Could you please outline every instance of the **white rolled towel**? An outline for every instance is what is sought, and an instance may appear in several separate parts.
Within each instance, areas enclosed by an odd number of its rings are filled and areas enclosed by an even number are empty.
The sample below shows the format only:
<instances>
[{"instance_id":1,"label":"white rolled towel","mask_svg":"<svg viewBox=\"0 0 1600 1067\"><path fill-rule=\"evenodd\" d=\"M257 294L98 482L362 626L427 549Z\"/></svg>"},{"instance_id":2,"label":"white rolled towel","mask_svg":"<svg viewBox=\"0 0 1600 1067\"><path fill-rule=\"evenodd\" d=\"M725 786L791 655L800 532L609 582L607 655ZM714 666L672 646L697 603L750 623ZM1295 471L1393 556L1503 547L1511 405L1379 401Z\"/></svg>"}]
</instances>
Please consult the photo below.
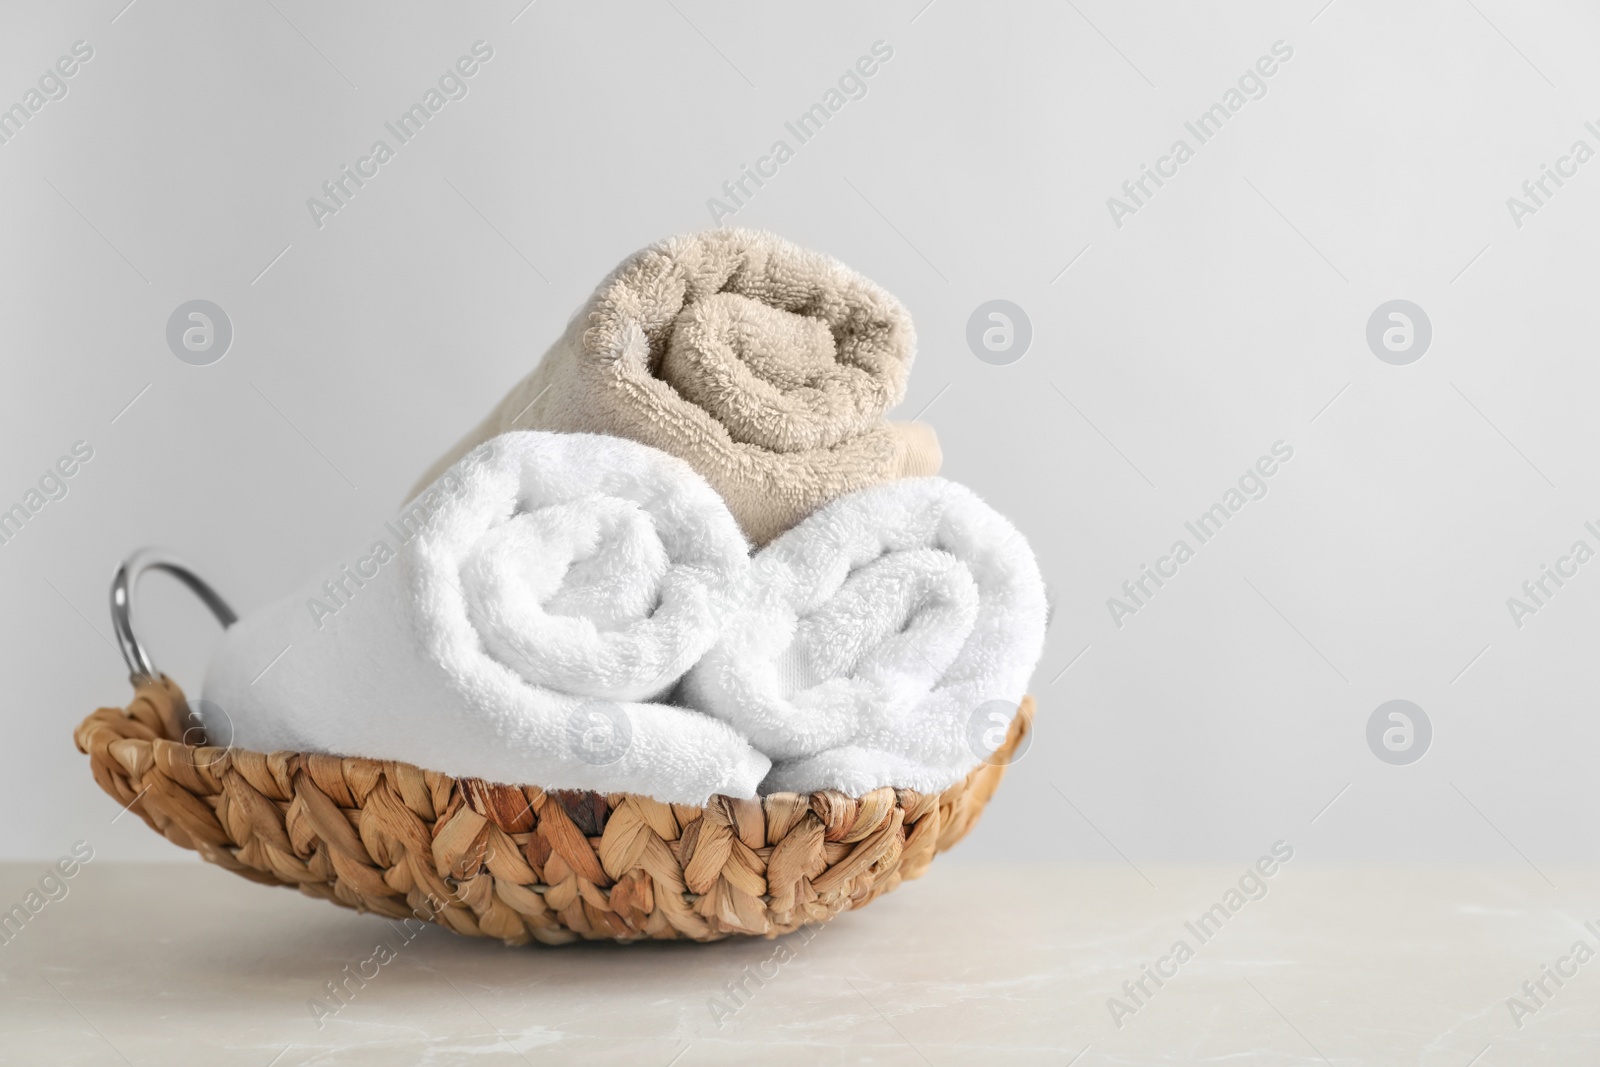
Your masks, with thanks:
<instances>
[{"instance_id":1,"label":"white rolled towel","mask_svg":"<svg viewBox=\"0 0 1600 1067\"><path fill-rule=\"evenodd\" d=\"M294 595L248 616L228 630L206 673L202 713L212 738L247 749L308 751L404 761L432 770L514 784L646 794L668 802L701 803L714 794L751 797L771 762L725 723L698 711L656 703L717 639L728 604L743 595L750 564L747 544L731 514L705 480L680 459L631 441L599 435L514 432L486 441L447 471L364 549L348 555Z\"/></svg>"},{"instance_id":2,"label":"white rolled towel","mask_svg":"<svg viewBox=\"0 0 1600 1067\"><path fill-rule=\"evenodd\" d=\"M863 489L827 504L761 550L754 559L752 600L727 623L720 640L683 680L678 701L725 719L775 761L761 792L838 789L855 796L885 785L931 792L953 785L992 753L1019 704L1043 648L1047 601L1039 569L1027 542L1011 523L966 488L941 478L918 478Z\"/></svg>"}]
</instances>

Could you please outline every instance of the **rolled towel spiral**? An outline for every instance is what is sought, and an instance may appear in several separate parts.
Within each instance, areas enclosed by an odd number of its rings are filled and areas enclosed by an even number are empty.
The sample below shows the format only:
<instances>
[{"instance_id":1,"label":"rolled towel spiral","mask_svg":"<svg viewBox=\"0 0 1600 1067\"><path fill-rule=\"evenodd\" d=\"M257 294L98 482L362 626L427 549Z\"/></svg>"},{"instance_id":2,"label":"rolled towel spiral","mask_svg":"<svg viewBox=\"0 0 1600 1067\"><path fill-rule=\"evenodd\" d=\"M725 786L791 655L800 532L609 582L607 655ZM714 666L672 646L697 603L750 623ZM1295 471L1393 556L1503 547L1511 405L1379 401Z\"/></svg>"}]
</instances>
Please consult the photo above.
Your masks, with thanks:
<instances>
[{"instance_id":1,"label":"rolled towel spiral","mask_svg":"<svg viewBox=\"0 0 1600 1067\"><path fill-rule=\"evenodd\" d=\"M1030 547L1015 527L968 489L943 479L921 477L867 489L833 501L761 550L754 558L752 597L727 623L721 638L684 679L677 700L726 720L775 761L762 792L838 789L855 796L884 785L936 792L958 781L993 751L1018 707L1042 650L1047 612L1043 581Z\"/></svg>"},{"instance_id":2,"label":"rolled towel spiral","mask_svg":"<svg viewBox=\"0 0 1600 1067\"><path fill-rule=\"evenodd\" d=\"M902 400L916 345L910 314L891 294L837 261L764 232L732 229L690 234L655 244L628 258L604 281L537 365L474 430L437 462L417 487L420 491L475 445L512 429L594 432L631 438L685 459L719 491L749 539L762 545L832 498L897 478L936 474L941 460L937 438L926 424L886 422L885 413Z\"/></svg>"},{"instance_id":3,"label":"rolled towel spiral","mask_svg":"<svg viewBox=\"0 0 1600 1067\"><path fill-rule=\"evenodd\" d=\"M670 802L701 803L713 794L752 797L770 761L726 724L700 712L658 703L719 635L728 604L741 597L748 581L748 544L714 490L683 461L634 442L600 435L518 432L499 436L471 452L426 490L364 550L310 582L297 594L247 616L227 632L207 671L201 714L228 720L207 732L247 749L308 751L398 760L450 774L547 787L642 793Z\"/></svg>"}]
</instances>

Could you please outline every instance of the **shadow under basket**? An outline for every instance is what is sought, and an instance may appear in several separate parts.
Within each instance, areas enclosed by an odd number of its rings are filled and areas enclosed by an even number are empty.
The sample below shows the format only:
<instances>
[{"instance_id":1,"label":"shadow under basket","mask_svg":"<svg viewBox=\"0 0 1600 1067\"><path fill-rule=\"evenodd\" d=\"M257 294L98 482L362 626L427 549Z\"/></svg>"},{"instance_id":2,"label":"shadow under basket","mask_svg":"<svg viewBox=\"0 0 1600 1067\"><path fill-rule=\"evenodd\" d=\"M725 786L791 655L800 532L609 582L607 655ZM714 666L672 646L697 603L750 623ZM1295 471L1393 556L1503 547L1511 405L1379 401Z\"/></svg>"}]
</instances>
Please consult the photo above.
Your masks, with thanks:
<instances>
[{"instance_id":1,"label":"shadow under basket","mask_svg":"<svg viewBox=\"0 0 1600 1067\"><path fill-rule=\"evenodd\" d=\"M712 941L736 935L773 937L858 907L924 873L934 856L963 838L981 814L1030 724L1033 700L1026 698L1001 749L959 783L936 795L883 787L855 799L837 791L781 793L745 800L716 796L705 807L669 804L636 794L543 790L448 776L399 762L286 752L268 754L185 743L185 723L193 721L180 687L165 677L142 681L127 708L100 708L83 721L73 735L102 789L170 841L244 877L392 918L432 921L463 935L496 937L510 944L681 939Z\"/></svg>"}]
</instances>

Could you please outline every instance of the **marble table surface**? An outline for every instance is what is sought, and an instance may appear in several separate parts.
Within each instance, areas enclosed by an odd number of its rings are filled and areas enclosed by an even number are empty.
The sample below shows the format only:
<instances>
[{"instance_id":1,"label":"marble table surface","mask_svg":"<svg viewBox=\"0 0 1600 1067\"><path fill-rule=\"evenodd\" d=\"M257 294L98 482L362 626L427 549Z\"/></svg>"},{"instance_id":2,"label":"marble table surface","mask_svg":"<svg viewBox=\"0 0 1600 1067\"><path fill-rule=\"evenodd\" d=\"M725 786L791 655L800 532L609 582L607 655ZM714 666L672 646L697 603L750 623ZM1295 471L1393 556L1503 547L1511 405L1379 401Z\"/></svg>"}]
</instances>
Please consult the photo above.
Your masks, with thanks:
<instances>
[{"instance_id":1,"label":"marble table surface","mask_svg":"<svg viewBox=\"0 0 1600 1067\"><path fill-rule=\"evenodd\" d=\"M89 1065L544 1064L1018 1064L1439 1065L1443 1067L1600 1064L1600 961L1576 946L1600 951L1600 867L1283 865L1268 879L1245 878L1246 864L1188 868L988 867L944 860L924 878L832 924L778 941L511 949L429 928L420 933L194 863L146 865L91 863L35 899L40 909L0 947L0 1063ZM49 869L44 863L0 865L0 909L26 903ZM334 1000L327 985L357 971L371 975Z\"/></svg>"}]
</instances>

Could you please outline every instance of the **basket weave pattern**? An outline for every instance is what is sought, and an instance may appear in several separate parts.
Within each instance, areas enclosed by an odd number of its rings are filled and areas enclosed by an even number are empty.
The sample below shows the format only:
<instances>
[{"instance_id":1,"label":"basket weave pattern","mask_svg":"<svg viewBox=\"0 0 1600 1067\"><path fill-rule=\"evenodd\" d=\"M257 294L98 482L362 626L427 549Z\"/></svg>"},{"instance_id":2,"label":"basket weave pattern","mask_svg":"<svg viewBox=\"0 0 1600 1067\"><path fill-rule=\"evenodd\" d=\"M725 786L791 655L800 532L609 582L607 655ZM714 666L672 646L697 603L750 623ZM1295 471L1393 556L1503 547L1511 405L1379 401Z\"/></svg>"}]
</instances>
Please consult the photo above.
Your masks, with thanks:
<instances>
[{"instance_id":1,"label":"basket weave pattern","mask_svg":"<svg viewBox=\"0 0 1600 1067\"><path fill-rule=\"evenodd\" d=\"M102 789L174 843L248 879L287 887L361 911L436 922L462 935L496 937L508 943L659 939L717 940L733 935L776 936L861 906L924 872L934 856L962 838L981 814L1030 724L1034 705L1027 698L997 756L939 795L883 787L856 799L831 791L737 800L719 796L703 807L669 804L638 795L542 790L447 776L398 762L282 752L270 754L184 743L189 710L181 690L165 677L141 684L128 708L100 708L82 722L73 735Z\"/></svg>"}]
</instances>

